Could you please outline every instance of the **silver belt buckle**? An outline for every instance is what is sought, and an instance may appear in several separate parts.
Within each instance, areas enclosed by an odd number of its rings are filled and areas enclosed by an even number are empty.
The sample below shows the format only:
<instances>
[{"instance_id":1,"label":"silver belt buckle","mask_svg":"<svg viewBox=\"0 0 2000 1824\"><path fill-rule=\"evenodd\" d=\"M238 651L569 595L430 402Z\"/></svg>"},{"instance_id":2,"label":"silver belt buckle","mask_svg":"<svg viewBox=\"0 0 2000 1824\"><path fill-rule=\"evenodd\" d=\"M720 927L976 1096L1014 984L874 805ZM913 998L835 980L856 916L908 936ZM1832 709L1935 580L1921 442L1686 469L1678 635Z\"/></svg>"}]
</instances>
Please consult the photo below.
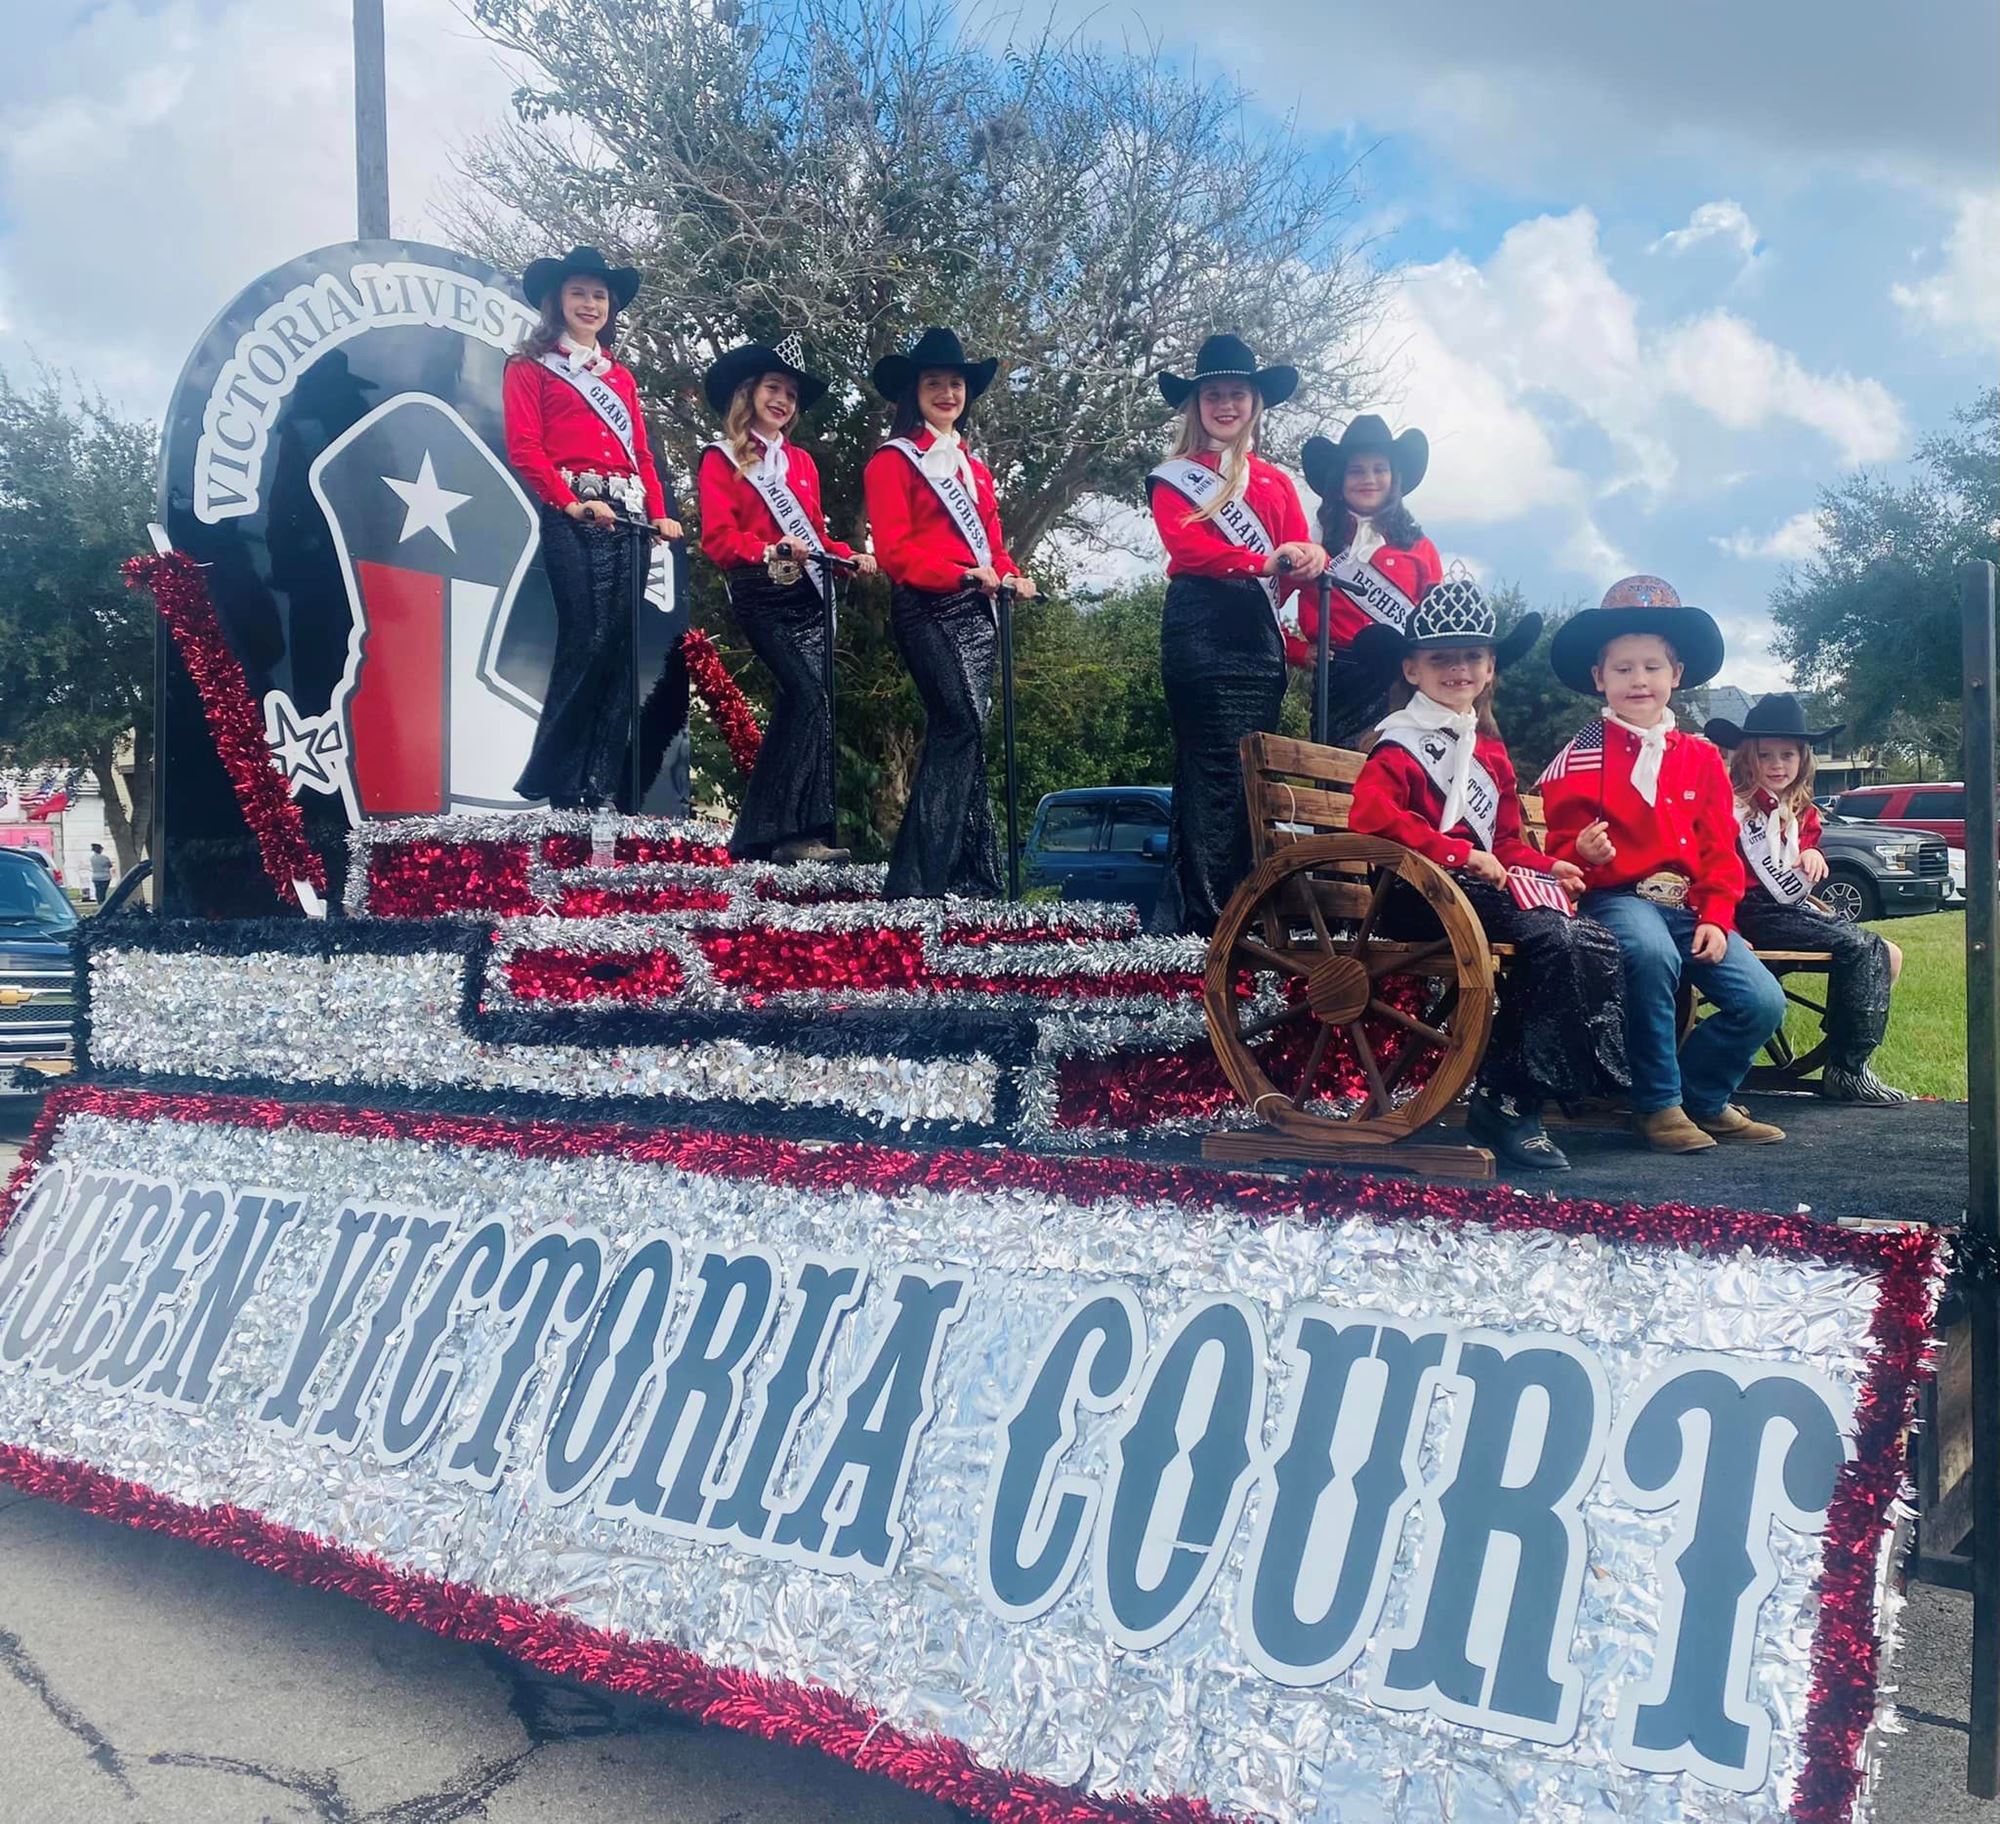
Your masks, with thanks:
<instances>
[{"instance_id":1,"label":"silver belt buckle","mask_svg":"<svg viewBox=\"0 0 2000 1824\"><path fill-rule=\"evenodd\" d=\"M1690 886L1686 876L1670 870L1662 870L1649 875L1635 883L1634 890L1640 897L1656 905L1678 907L1686 905Z\"/></svg>"}]
</instances>

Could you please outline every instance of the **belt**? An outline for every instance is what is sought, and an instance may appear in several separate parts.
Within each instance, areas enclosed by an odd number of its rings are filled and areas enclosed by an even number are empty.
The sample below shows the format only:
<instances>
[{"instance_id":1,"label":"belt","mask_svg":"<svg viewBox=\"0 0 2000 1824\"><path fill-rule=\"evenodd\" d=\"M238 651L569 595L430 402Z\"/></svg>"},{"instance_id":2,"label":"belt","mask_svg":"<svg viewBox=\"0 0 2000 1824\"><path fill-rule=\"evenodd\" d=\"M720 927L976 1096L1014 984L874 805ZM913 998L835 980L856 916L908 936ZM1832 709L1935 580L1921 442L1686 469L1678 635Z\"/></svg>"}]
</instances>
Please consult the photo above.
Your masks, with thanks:
<instances>
[{"instance_id":1,"label":"belt","mask_svg":"<svg viewBox=\"0 0 2000 1824\"><path fill-rule=\"evenodd\" d=\"M579 500L602 500L622 507L634 518L645 519L645 486L636 474L563 469L558 472Z\"/></svg>"},{"instance_id":2,"label":"belt","mask_svg":"<svg viewBox=\"0 0 2000 1824\"><path fill-rule=\"evenodd\" d=\"M1658 905L1679 907L1686 904L1692 884L1686 875L1672 870L1659 870L1633 883L1631 890L1640 897Z\"/></svg>"}]
</instances>

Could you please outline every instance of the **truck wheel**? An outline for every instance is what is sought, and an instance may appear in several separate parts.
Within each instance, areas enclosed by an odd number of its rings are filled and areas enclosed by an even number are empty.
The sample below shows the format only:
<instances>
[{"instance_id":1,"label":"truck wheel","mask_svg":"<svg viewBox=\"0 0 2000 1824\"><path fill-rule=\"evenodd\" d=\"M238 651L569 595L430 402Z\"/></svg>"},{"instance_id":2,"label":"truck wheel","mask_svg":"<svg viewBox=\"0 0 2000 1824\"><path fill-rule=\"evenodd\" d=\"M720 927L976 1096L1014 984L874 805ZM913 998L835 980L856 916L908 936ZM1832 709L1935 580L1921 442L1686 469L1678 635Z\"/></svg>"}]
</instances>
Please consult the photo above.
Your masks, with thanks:
<instances>
[{"instance_id":1,"label":"truck wheel","mask_svg":"<svg viewBox=\"0 0 2000 1824\"><path fill-rule=\"evenodd\" d=\"M1846 869L1836 869L1819 887L1816 894L1843 922L1864 923L1880 916L1879 894L1873 883L1863 875Z\"/></svg>"}]
</instances>

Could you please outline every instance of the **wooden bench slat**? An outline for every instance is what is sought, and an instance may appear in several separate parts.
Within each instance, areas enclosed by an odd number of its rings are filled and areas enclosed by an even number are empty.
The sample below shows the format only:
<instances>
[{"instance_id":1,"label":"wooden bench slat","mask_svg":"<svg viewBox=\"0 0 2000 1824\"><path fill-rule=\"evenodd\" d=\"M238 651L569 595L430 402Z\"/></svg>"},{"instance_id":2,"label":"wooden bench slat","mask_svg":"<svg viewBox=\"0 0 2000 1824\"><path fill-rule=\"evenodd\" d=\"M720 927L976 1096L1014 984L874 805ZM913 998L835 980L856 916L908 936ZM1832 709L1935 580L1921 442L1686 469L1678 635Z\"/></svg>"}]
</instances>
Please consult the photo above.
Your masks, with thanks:
<instances>
[{"instance_id":1,"label":"wooden bench slat","mask_svg":"<svg viewBox=\"0 0 2000 1824\"><path fill-rule=\"evenodd\" d=\"M1308 786L1259 779L1254 785L1254 819L1272 824L1306 824L1330 830L1348 829L1351 798L1347 793L1331 793Z\"/></svg>"},{"instance_id":2,"label":"wooden bench slat","mask_svg":"<svg viewBox=\"0 0 2000 1824\"><path fill-rule=\"evenodd\" d=\"M1291 773L1320 782L1353 784L1367 756L1350 750L1304 742L1268 733L1254 733L1243 738L1241 756L1247 771Z\"/></svg>"}]
</instances>

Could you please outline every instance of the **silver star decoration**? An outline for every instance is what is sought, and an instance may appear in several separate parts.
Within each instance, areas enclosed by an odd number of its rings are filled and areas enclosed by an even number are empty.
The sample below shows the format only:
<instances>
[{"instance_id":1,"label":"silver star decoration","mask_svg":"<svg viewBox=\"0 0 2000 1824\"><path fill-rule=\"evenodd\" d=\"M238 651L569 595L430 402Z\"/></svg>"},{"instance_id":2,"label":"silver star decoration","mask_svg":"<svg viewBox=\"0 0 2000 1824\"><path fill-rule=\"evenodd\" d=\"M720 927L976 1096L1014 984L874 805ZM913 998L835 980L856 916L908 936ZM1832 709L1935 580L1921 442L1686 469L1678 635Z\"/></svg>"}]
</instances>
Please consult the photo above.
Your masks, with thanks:
<instances>
[{"instance_id":1,"label":"silver star decoration","mask_svg":"<svg viewBox=\"0 0 2000 1824\"><path fill-rule=\"evenodd\" d=\"M442 488L437 482L432 455L427 449L422 459L418 476L412 481L384 475L381 480L405 502L405 519L398 543L406 542L423 530L433 532L449 549L456 551L456 546L449 520L450 513L470 499L472 495Z\"/></svg>"},{"instance_id":2,"label":"silver star decoration","mask_svg":"<svg viewBox=\"0 0 2000 1824\"><path fill-rule=\"evenodd\" d=\"M333 766L344 749L344 732L333 716L300 717L287 696L275 691L266 700L266 740L290 790L300 781L328 794L337 790L339 783Z\"/></svg>"}]
</instances>

